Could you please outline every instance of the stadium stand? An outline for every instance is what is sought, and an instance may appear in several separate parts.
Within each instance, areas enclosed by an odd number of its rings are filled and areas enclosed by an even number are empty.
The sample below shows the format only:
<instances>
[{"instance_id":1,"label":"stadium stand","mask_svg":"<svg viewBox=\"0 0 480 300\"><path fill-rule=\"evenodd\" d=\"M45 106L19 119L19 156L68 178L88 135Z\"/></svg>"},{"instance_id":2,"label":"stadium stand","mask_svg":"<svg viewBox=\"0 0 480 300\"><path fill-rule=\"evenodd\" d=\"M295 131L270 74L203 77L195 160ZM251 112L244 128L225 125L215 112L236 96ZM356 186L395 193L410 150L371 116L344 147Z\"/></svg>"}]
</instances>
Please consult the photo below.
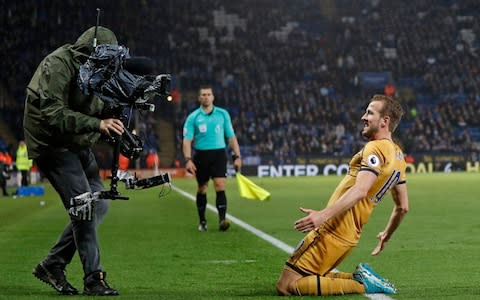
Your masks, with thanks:
<instances>
[{"instance_id":1,"label":"stadium stand","mask_svg":"<svg viewBox=\"0 0 480 300\"><path fill-rule=\"evenodd\" d=\"M181 127L186 116L196 105L195 89L201 84L213 84L217 103L230 111L244 155L277 162L292 162L299 155L348 155L361 148L364 142L359 136L359 113L363 110L369 96L383 91L386 84L395 86L395 95L403 101L407 113L401 127L401 141L408 153L429 151L446 152L480 152L480 77L478 61L480 7L475 0L417 0L406 5L400 1L365 0L355 1L339 0L319 1L255 0L235 1L203 0L195 1L101 1L103 12L102 23L116 32L120 41L129 47L132 54L153 57L156 71L174 73L176 87L181 95L173 107L164 105L157 116L173 124L172 129L177 148L175 155L181 153ZM26 85L40 59L51 50L68 41L95 22L95 6L87 0L57 2L20 0L5 4L0 30L5 42L0 46L1 66L0 84L4 86L11 101L21 107ZM3 108L9 112L2 115L13 131L21 129L21 109ZM161 148L159 129L149 130L148 145L157 151ZM156 122L149 122L141 127L155 129ZM20 140L22 134L20 130L15 133Z\"/></svg>"}]
</instances>

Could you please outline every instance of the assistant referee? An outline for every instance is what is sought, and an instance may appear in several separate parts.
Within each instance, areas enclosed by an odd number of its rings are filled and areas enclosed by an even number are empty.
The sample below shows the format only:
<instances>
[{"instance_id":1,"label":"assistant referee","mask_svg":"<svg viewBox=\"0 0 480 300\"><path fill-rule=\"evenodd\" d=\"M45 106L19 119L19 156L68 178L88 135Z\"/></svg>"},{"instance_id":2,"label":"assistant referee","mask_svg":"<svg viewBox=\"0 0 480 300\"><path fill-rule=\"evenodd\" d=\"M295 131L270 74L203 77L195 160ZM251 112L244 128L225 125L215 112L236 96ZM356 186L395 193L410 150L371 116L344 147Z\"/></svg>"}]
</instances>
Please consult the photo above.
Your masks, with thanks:
<instances>
[{"instance_id":1,"label":"assistant referee","mask_svg":"<svg viewBox=\"0 0 480 300\"><path fill-rule=\"evenodd\" d=\"M205 215L207 200L208 181L211 177L214 183L214 187L216 192L216 205L219 217L219 231L226 231L230 226L230 222L226 219L227 201L225 192L226 176L227 155L225 150L226 146L226 138L233 153L234 166L237 171L240 170L242 164L239 145L233 129L230 115L226 110L213 105L214 97L212 87L208 86L203 86L199 88L199 94L198 98L200 107L188 115L183 128L183 153L186 164L185 167L187 171L195 175L198 186L196 197L196 202L199 218L199 223L198 230L202 232L207 230L207 223ZM192 158L192 143L195 150L194 156Z\"/></svg>"}]
</instances>

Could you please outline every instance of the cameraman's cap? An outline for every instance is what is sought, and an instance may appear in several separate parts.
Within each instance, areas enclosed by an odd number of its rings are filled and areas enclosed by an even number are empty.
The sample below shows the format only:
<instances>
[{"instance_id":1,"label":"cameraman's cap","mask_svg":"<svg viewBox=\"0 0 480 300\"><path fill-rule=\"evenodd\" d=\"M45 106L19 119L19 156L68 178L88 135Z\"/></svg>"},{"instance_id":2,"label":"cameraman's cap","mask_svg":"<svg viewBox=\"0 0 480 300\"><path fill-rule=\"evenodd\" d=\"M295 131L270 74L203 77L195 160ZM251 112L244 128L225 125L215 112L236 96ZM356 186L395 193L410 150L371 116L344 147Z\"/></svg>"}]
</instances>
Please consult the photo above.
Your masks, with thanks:
<instances>
[{"instance_id":1,"label":"cameraman's cap","mask_svg":"<svg viewBox=\"0 0 480 300\"><path fill-rule=\"evenodd\" d=\"M88 55L94 50L93 46L93 42L95 33L95 25L87 30L79 37L75 43L75 46L82 49L88 49ZM98 26L97 31L97 45L106 44L118 44L117 39L114 33L109 29L105 27Z\"/></svg>"}]
</instances>

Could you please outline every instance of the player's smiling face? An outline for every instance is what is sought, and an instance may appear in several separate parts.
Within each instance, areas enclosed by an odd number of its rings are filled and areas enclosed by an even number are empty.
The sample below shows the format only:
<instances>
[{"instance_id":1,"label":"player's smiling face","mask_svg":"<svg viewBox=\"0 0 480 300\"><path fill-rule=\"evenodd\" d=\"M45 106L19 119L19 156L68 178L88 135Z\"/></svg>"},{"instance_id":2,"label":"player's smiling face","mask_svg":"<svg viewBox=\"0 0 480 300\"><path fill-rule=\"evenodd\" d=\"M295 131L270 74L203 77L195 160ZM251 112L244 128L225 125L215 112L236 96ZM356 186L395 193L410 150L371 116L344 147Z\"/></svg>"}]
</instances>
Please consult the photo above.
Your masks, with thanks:
<instances>
[{"instance_id":1,"label":"player's smiling face","mask_svg":"<svg viewBox=\"0 0 480 300\"><path fill-rule=\"evenodd\" d=\"M379 130L383 121L383 119L380 114L383 104L381 101L372 101L368 106L364 114L361 119L363 122L364 126L361 134L369 139L372 139Z\"/></svg>"}]
</instances>

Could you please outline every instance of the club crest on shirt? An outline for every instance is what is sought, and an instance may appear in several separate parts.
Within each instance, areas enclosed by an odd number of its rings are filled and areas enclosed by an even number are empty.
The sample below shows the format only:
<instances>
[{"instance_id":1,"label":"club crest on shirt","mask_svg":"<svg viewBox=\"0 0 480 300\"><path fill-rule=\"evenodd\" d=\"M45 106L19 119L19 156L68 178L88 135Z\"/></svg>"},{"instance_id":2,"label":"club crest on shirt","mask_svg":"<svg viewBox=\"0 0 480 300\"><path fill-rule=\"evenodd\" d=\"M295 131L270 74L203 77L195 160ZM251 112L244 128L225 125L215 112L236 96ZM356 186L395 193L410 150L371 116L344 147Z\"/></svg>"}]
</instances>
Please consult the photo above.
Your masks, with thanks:
<instances>
[{"instance_id":1,"label":"club crest on shirt","mask_svg":"<svg viewBox=\"0 0 480 300\"><path fill-rule=\"evenodd\" d=\"M368 165L371 167L375 167L379 166L380 162L380 160L376 155L372 154L368 156L367 161Z\"/></svg>"}]
</instances>

